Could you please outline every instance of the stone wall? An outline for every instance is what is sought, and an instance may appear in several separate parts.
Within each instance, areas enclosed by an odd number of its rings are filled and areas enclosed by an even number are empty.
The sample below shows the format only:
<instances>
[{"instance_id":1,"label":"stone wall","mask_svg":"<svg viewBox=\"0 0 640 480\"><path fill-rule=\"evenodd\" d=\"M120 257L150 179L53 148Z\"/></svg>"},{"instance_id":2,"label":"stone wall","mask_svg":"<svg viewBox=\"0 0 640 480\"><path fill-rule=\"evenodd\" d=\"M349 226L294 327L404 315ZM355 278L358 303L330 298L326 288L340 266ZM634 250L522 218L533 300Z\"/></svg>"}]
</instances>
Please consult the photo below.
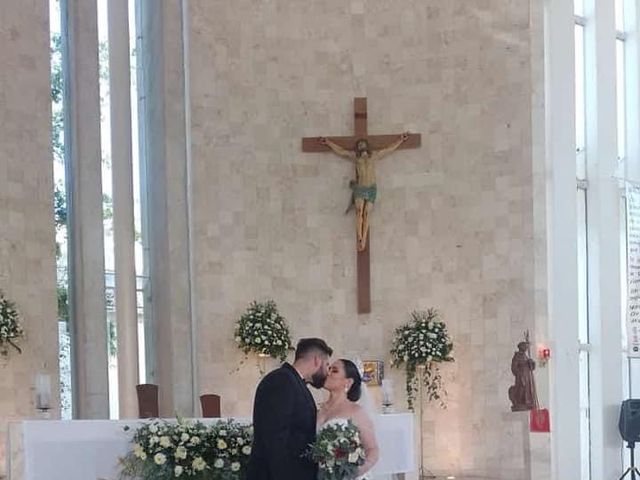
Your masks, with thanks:
<instances>
[{"instance_id":1,"label":"stone wall","mask_svg":"<svg viewBox=\"0 0 640 480\"><path fill-rule=\"evenodd\" d=\"M4 442L8 421L35 417L35 377L37 372L46 372L52 375L54 396L57 389L58 355L57 346L58 331L55 285L55 250L52 205L52 157L50 151L50 111L48 2L0 2L0 41L3 46L0 52L0 173L0 288L16 302L23 316L27 338L22 342L23 355L13 353L6 359L0 359L0 477L4 471ZM54 397L54 406L59 403Z\"/></svg>"},{"instance_id":2,"label":"stone wall","mask_svg":"<svg viewBox=\"0 0 640 480\"><path fill-rule=\"evenodd\" d=\"M389 1L379 2L328 0L320 2L191 0L188 14L193 272L193 305L197 331L198 379L200 391L222 394L224 415L249 415L258 372L252 360L236 369L242 358L233 343L233 322L253 299L274 298L290 323L295 337L322 336L335 347L337 356L384 359L387 363L393 328L406 321L411 309L439 308L454 337L456 362L444 368L449 395L447 410L428 404L424 424L425 462L433 472L482 475L499 478L531 478L532 457L524 451L532 447L541 466L535 480L548 476L548 441L529 438L521 418L510 414L507 390L513 379L509 367L514 348L526 328L543 335L546 321L544 269L536 270L536 260L544 259L544 182L541 168L534 169L533 150L541 154L541 129L534 130L533 121L541 121L541 89L541 15L537 8L532 17L529 2L471 0ZM377 164L379 194L372 220L372 314L356 314L354 216L343 214L350 197L348 182L353 176L352 164L333 155L301 153L301 136L352 135L352 103L355 96L369 97L369 133L415 132L423 134L423 148L399 152ZM398 394L397 409L404 408L402 373L390 370Z\"/></svg>"}]
</instances>

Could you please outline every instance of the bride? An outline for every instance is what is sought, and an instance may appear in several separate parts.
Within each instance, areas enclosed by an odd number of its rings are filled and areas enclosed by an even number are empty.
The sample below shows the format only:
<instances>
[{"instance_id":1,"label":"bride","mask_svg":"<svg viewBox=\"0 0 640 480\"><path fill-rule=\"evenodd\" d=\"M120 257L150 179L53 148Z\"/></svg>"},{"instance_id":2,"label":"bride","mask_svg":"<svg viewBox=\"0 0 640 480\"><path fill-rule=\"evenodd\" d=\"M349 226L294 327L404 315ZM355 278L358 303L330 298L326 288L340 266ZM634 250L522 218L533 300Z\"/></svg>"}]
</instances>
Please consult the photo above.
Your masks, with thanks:
<instances>
[{"instance_id":1,"label":"bride","mask_svg":"<svg viewBox=\"0 0 640 480\"><path fill-rule=\"evenodd\" d=\"M375 430L371 413L358 403L362 394L362 377L357 367L352 361L344 359L338 359L331 365L323 388L329 391L329 398L319 409L317 417L318 430L327 423L334 420L351 420L358 429L363 447L365 451L365 462L358 470L359 479L365 480L364 475L372 468L379 458L379 450L376 439Z\"/></svg>"}]
</instances>

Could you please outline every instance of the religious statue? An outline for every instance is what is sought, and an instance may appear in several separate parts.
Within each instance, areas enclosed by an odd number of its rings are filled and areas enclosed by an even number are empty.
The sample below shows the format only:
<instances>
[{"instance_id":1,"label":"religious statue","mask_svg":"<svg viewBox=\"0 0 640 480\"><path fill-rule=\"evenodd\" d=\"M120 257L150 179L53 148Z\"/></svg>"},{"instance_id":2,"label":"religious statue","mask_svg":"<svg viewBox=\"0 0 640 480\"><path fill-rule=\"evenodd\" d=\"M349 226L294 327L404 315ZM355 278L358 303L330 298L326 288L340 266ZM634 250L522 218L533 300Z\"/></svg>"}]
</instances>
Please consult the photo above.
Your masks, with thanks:
<instances>
[{"instance_id":1,"label":"religious statue","mask_svg":"<svg viewBox=\"0 0 640 480\"><path fill-rule=\"evenodd\" d=\"M510 399L512 403L511 411L526 411L536 408L536 400L535 385L533 375L533 371L535 368L535 362L530 357L528 353L529 347L529 342L525 341L519 343L512 359L511 370L515 378L515 384L510 387L508 393Z\"/></svg>"},{"instance_id":2,"label":"religious statue","mask_svg":"<svg viewBox=\"0 0 640 480\"><path fill-rule=\"evenodd\" d=\"M326 137L322 137L318 139L321 144L327 146L336 154L349 159L354 160L356 177L350 184L352 191L352 198L356 209L357 227L357 243L359 252L365 250L369 225L369 217L377 196L377 189L375 171L375 162L399 148L402 143L409 139L409 133L403 133L395 142L380 150L372 151L366 139L358 139L355 144L354 150L347 150Z\"/></svg>"}]
</instances>

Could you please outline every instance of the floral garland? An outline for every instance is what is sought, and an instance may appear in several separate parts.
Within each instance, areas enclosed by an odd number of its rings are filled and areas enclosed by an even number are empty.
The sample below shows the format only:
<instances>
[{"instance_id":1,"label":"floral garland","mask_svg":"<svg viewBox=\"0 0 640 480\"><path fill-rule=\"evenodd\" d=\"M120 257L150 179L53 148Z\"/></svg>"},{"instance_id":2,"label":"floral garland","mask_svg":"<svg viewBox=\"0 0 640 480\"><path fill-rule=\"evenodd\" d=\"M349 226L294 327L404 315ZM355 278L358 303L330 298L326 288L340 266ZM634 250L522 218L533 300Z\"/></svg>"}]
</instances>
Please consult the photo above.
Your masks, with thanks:
<instances>
[{"instance_id":1,"label":"floral garland","mask_svg":"<svg viewBox=\"0 0 640 480\"><path fill-rule=\"evenodd\" d=\"M290 333L283 317L279 314L275 302L269 300L263 303L253 302L236 323L235 334L235 340L240 349L246 354L251 353L268 356L285 361L288 353L292 348Z\"/></svg>"},{"instance_id":2,"label":"floral garland","mask_svg":"<svg viewBox=\"0 0 640 480\"><path fill-rule=\"evenodd\" d=\"M406 385L408 408L413 411L415 396L418 389L418 381L416 373L418 366L424 366L424 382L426 398L430 401L437 400L444 409L445 405L443 397L447 396L443 386L443 381L437 364L443 362L450 362L454 360L450 355L453 348L445 323L439 320L439 313L434 308L427 311L415 311L411 313L411 321L395 330L394 338L391 353L393 366L398 367L404 364L406 368Z\"/></svg>"},{"instance_id":3,"label":"floral garland","mask_svg":"<svg viewBox=\"0 0 640 480\"><path fill-rule=\"evenodd\" d=\"M8 355L10 345L20 353L23 352L16 343L17 340L24 337L24 331L20 323L20 315L14 303L5 297L2 291L0 291L0 354L4 356Z\"/></svg>"},{"instance_id":4,"label":"floral garland","mask_svg":"<svg viewBox=\"0 0 640 480\"><path fill-rule=\"evenodd\" d=\"M120 477L124 479L159 480L167 480L177 478L187 478L195 480L241 480L246 474L246 469L251 451L253 431L251 426L240 424L232 420L221 421L209 426L199 423L191 423L178 419L177 423L156 420L144 424L135 431L132 442L132 449L120 462L121 466Z\"/></svg>"}]
</instances>

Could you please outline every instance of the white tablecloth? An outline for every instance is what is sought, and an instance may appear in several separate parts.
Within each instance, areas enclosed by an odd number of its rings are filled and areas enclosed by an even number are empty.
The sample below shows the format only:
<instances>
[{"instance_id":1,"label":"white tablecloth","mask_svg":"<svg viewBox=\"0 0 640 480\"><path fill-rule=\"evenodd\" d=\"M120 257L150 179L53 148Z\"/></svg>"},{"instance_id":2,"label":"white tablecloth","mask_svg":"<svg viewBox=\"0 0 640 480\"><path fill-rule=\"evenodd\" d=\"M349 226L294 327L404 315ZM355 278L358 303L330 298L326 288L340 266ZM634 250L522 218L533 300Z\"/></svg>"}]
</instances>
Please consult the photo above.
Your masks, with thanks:
<instances>
[{"instance_id":1,"label":"white tablecloth","mask_svg":"<svg viewBox=\"0 0 640 480\"><path fill-rule=\"evenodd\" d=\"M50 421L23 421L10 424L9 430L7 454L9 463L9 480L93 480L98 479L115 480L118 475L118 458L124 456L129 450L132 431L125 432L123 427L128 424L134 431L140 420L119 421L97 420ZM373 472L376 476L380 475L415 471L415 460L413 421L413 415L409 414L378 415L376 421L381 457ZM200 419L204 423L214 423L217 419Z\"/></svg>"}]
</instances>

